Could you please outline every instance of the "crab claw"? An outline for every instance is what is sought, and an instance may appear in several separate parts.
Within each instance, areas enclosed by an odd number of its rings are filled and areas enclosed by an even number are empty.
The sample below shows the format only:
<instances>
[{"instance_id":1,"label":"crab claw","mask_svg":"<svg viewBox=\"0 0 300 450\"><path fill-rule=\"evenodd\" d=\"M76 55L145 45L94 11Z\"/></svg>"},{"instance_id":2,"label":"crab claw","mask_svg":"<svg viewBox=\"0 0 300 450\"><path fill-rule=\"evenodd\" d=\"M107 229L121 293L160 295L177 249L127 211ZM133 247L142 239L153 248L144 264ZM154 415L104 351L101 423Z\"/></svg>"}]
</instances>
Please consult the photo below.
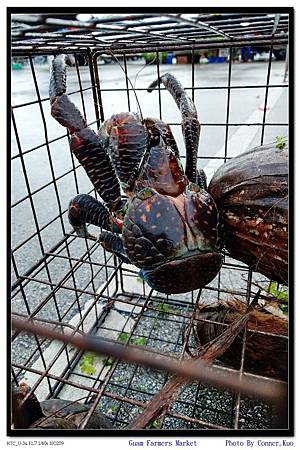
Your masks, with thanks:
<instances>
[{"instance_id":1,"label":"crab claw","mask_svg":"<svg viewBox=\"0 0 300 450\"><path fill-rule=\"evenodd\" d=\"M66 93L66 59L65 55L57 55L52 62L49 86L49 94L51 106L51 115L63 126L67 128L70 134L70 149L76 157L86 172L94 187L105 203L111 210L118 209L121 201L121 195L119 183L115 172L106 149L101 139L92 129L88 127L85 119Z\"/></svg>"},{"instance_id":2,"label":"crab claw","mask_svg":"<svg viewBox=\"0 0 300 450\"><path fill-rule=\"evenodd\" d=\"M114 219L105 205L93 197L86 194L80 194L71 200L69 205L68 214L69 221L78 236L93 240L97 240L97 238L88 232L86 224L89 223L105 229L109 231L119 232L119 223L114 223Z\"/></svg>"},{"instance_id":3,"label":"crab claw","mask_svg":"<svg viewBox=\"0 0 300 450\"><path fill-rule=\"evenodd\" d=\"M104 249L115 254L117 256L124 262L128 264L132 263L131 262L126 255L123 245L123 241L122 240L119 236L112 233L110 232L104 231L100 233L99 241Z\"/></svg>"}]
</instances>

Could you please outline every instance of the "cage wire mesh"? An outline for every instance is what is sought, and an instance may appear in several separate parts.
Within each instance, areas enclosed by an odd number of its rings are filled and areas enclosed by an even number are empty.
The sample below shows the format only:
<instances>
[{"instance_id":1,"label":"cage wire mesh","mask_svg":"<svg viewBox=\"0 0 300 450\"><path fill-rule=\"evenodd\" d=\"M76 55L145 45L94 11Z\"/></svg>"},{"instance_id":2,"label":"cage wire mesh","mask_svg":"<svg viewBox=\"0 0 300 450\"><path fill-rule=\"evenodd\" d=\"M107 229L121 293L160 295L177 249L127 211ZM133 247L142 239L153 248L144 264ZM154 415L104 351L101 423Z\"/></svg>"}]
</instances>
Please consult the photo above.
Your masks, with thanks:
<instances>
[{"instance_id":1,"label":"cage wire mesh","mask_svg":"<svg viewBox=\"0 0 300 450\"><path fill-rule=\"evenodd\" d=\"M177 295L164 295L150 289L138 276L138 270L108 253L97 243L76 237L66 218L69 199L80 192L98 196L83 170L69 150L68 135L50 116L48 88L48 64L41 65L41 56L65 53L74 55L74 66L67 69L67 94L82 112L89 126L96 130L111 114L122 111L137 111L136 94L144 116L159 117L171 125L182 153L184 148L180 130L179 112L175 111L169 94L160 86L152 93L151 102L145 100L148 84L163 73L162 52L188 56L186 70L180 74L180 80L196 105L202 128L197 165L212 174L216 167L233 156L229 141L238 127L256 130L256 144L264 144L269 130L287 130L288 123L272 121L267 114L272 94L279 90L286 96L288 84L282 80L286 66L282 62L280 73L274 69L274 50L288 43L288 14L177 14L93 15L86 21L78 20L75 15L12 15L12 62L21 62L27 74L26 83L21 80L21 71L12 72L12 148L11 157L12 179L12 315L67 333L90 333L125 345L132 344L145 348L153 355L160 353L181 359L196 347L193 331L198 303L218 302L234 298L248 303L265 280L263 276L251 272L247 266L225 255L225 261L218 276L201 291ZM84 352L67 344L12 330L11 364L13 384L25 378L39 399L60 398L84 402L92 411L99 408L119 428L126 428L169 379L169 373L127 363L118 359L89 354L92 359L90 372L83 370ZM160 420L151 422L147 428L202 430L253 429L271 429L276 427L272 407L262 399L193 381L184 386L174 404ZM235 49L248 46L263 46L269 52L262 79L257 82L235 78L240 66L235 64ZM200 52L227 48L229 62L216 66L216 76L221 78L221 83L205 78L207 66L198 64ZM250 90L262 99L261 119L249 123L233 103ZM236 357L240 375L244 373L246 343L253 333L244 333L243 345ZM132 65L132 59L146 52L152 52L153 62L145 67L139 60ZM212 154L213 136L216 129L221 150L218 154ZM232 369L221 363L217 363L230 378ZM219 106L222 118L214 121L214 110ZM211 103L203 105L202 98L206 92ZM254 371L251 375L254 380L264 379ZM179 65L173 65L169 70L176 75ZM276 339L285 341L287 336L277 335ZM241 143L239 152L246 150L245 144ZM269 382L280 383L275 378L269 377Z\"/></svg>"}]
</instances>

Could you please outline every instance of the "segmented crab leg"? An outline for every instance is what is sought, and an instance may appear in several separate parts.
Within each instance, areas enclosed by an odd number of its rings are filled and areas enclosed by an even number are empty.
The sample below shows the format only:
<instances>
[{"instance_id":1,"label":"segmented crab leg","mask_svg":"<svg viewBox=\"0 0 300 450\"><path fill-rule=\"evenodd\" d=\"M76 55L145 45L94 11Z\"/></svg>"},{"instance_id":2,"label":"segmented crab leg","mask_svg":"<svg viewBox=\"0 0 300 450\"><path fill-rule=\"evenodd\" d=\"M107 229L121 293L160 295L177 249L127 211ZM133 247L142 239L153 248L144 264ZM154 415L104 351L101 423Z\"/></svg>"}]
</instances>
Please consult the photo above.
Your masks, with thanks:
<instances>
[{"instance_id":1,"label":"segmented crab leg","mask_svg":"<svg viewBox=\"0 0 300 450\"><path fill-rule=\"evenodd\" d=\"M79 194L70 201L68 213L69 222L73 227L76 233L79 237L83 237L95 240L97 240L97 238L90 234L87 229L86 224L87 223L103 228L107 230L119 233L121 230L121 221L118 227L118 219L114 218L104 204L88 194Z\"/></svg>"},{"instance_id":2,"label":"segmented crab leg","mask_svg":"<svg viewBox=\"0 0 300 450\"><path fill-rule=\"evenodd\" d=\"M100 235L99 240L103 248L110 252L114 253L117 256L124 262L130 264L132 264L126 255L124 248L122 239L119 236L107 231L103 231Z\"/></svg>"},{"instance_id":3,"label":"segmented crab leg","mask_svg":"<svg viewBox=\"0 0 300 450\"><path fill-rule=\"evenodd\" d=\"M141 162L148 146L148 136L147 131L142 123L139 114L128 112L124 112L112 116L102 124L98 132L99 137L108 151L113 166L125 192L131 189L134 182Z\"/></svg>"},{"instance_id":4,"label":"segmented crab leg","mask_svg":"<svg viewBox=\"0 0 300 450\"><path fill-rule=\"evenodd\" d=\"M170 126L161 120L156 119L152 118L145 118L143 122L147 129L150 141L150 147L153 147L159 144L160 136L167 146L171 148L178 159L180 159L180 157L177 145L171 130Z\"/></svg>"},{"instance_id":5,"label":"segmented crab leg","mask_svg":"<svg viewBox=\"0 0 300 450\"><path fill-rule=\"evenodd\" d=\"M197 180L196 182L199 187L207 191L207 178L205 173L203 169L198 169L197 172Z\"/></svg>"},{"instance_id":6,"label":"segmented crab leg","mask_svg":"<svg viewBox=\"0 0 300 450\"><path fill-rule=\"evenodd\" d=\"M115 210L120 207L121 199L119 183L109 157L98 135L91 129L87 126L86 122L77 108L70 100L66 93L66 66L65 55L60 55L55 57L52 63L50 78L49 93L51 105L51 115L62 125L68 129L71 135L70 144L70 148L85 170L95 188L110 210Z\"/></svg>"},{"instance_id":7,"label":"segmented crab leg","mask_svg":"<svg viewBox=\"0 0 300 450\"><path fill-rule=\"evenodd\" d=\"M167 73L158 78L160 79L153 81L148 88L148 92L152 92L155 87L161 82L172 95L182 115L182 130L184 138L186 150L186 164L185 173L190 181L196 183L197 179L197 171L196 167L197 163L197 157L200 129L200 124L198 120L196 108L192 100L189 98L180 82L172 75Z\"/></svg>"}]
</instances>

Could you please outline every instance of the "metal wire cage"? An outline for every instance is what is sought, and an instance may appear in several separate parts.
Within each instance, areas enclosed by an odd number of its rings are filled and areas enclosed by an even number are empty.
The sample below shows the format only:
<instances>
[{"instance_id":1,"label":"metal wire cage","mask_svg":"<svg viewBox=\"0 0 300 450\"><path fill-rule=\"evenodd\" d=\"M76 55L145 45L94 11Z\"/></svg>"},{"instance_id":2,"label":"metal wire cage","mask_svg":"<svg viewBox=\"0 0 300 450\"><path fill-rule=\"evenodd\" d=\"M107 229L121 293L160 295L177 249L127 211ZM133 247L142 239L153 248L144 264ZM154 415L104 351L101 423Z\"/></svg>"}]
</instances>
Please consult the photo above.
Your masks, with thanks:
<instances>
[{"instance_id":1,"label":"metal wire cage","mask_svg":"<svg viewBox=\"0 0 300 450\"><path fill-rule=\"evenodd\" d=\"M287 92L287 63L282 63L281 79L273 77L274 51L288 45L288 26L292 16L290 11L279 14L243 14L233 13L211 14L171 14L93 15L83 22L73 14L12 14L12 63L22 63L27 74L26 85L22 85L21 71L14 71L12 79L12 145L11 158L12 180L12 288L11 311L13 315L68 334L89 333L127 346L133 344L146 349L150 356L162 353L182 360L196 345L193 334L199 302L219 302L233 297L248 303L256 293L258 284L264 284L264 277L253 273L248 267L225 254L225 261L217 278L200 292L169 296L152 291L139 277L135 267L123 263L96 243L76 237L67 220L68 201L76 194L85 192L98 196L83 170L69 150L68 135L51 117L47 90L48 67L38 58L63 53L74 55L74 67L68 68L68 94L81 110L89 126L96 130L112 113L124 110L135 111L137 94L144 114L157 116L170 124L180 145L181 140L178 116L168 104L168 94L159 86L153 95L152 111L146 111L150 102L145 103L148 76L154 80L165 70L162 62L165 52L178 56L185 55L187 64L183 84L198 109L202 130L198 165L212 171L234 155L230 144L236 128L256 129L256 144L263 144L270 129L287 130L288 123L269 119L268 110L274 91ZM168 380L168 373L128 363L116 358L101 357L66 344L13 330L11 348L12 384L19 384L24 377L39 399L58 398L86 403L90 412L80 428L86 429L92 411L99 409L111 420L114 427L125 429ZM203 433L231 430L263 430L276 428L276 415L270 405L262 399L193 381L184 386L176 401L163 417L150 423L147 428L169 430L199 430ZM248 46L264 47L268 55L262 79L257 83L235 81L235 49ZM222 73L222 83L214 84L208 79L203 82L199 61L201 53L227 48L228 62L216 67L218 74ZM233 108L233 103L250 91L262 98L261 120L247 120ZM221 120L205 120L201 100L205 92L210 97L213 105L222 102ZM241 351L236 356L240 376L244 374L246 344L253 334L245 331ZM138 76L134 87L134 77L143 65L130 60L146 52L151 52L152 63ZM221 146L221 152L211 153L211 140L216 129ZM252 372L252 380L262 380L275 385L282 383L271 377L266 379ZM232 368L219 364L228 376L234 372ZM278 334L276 339L285 341L288 337ZM281 433L287 432L291 424L286 424ZM247 148L242 144L239 153Z\"/></svg>"}]
</instances>

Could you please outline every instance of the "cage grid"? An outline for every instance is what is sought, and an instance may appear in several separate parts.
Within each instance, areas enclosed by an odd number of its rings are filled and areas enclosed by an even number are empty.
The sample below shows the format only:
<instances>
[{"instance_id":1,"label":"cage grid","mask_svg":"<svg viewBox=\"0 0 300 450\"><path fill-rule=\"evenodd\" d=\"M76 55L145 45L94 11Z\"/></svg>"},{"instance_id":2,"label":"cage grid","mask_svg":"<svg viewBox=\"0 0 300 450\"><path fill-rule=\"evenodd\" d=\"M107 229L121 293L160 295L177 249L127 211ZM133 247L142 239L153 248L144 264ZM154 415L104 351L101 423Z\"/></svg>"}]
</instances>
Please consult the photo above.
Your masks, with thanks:
<instances>
[{"instance_id":1,"label":"cage grid","mask_svg":"<svg viewBox=\"0 0 300 450\"><path fill-rule=\"evenodd\" d=\"M253 42L273 40L286 42L288 30L288 14L249 13L187 14L170 14L163 11L161 13L128 15L124 14L113 14L106 17L91 14L87 21L78 20L75 13L63 16L59 14L49 14L21 15L15 14L13 19L12 36L13 50L20 53L24 51L49 51L57 50L61 47L74 51L81 47L93 49L98 48L105 50L105 46L109 51L123 50L126 44L126 52L141 50L141 46L160 49L167 46L179 47L199 45L203 46L210 45L214 39L219 39L218 45L222 47L230 43L234 45L243 45L243 40Z\"/></svg>"},{"instance_id":2,"label":"cage grid","mask_svg":"<svg viewBox=\"0 0 300 450\"><path fill-rule=\"evenodd\" d=\"M270 90L288 88L288 84L271 81L273 51L276 46L288 44L288 23L291 18L289 14L198 14L188 18L182 14L147 14L95 16L84 22L76 19L76 15L44 14L12 14L12 58L23 57L31 84L29 96L23 92L13 95L16 85L12 84L12 203L11 207L12 229L12 315L68 333L87 333L127 345L137 345L146 349L150 355L163 354L181 360L196 347L193 334L198 303L224 300L235 297L248 303L257 293L257 284L266 280L224 252L225 261L216 279L201 291L178 295L162 295L149 288L139 277L137 269L120 261L97 244L75 236L67 220L67 194L75 195L83 192L98 195L69 150L68 137L50 116L49 97L46 92L44 71L35 59L36 55L74 54L74 68L70 70L73 83L66 93L78 104L89 126L96 130L111 113L106 107L113 94L121 95L129 112L135 109L135 93L141 97L148 87L142 80L136 88L128 81L132 75L128 56L152 50L157 60L151 65L153 80L164 71L159 55L165 50L188 51L191 63L187 66L189 78L184 87L198 106L198 93L224 91L226 96L224 121L201 121L202 129L217 127L224 129L223 155L215 156L199 152L199 166L211 159L219 164L231 158L228 142L231 130L237 127L258 127L260 131L259 143L264 143L266 129L273 126L288 127L288 123L267 121L267 110ZM40 400L54 398L83 401L90 409L81 428L86 428L92 412L99 409L112 421L113 426L124 430L169 379L169 373L126 363L116 358L94 356L94 372L89 374L81 370L84 352L69 345L12 330L12 381L17 384L25 377ZM150 424L149 429L186 430L263 430L276 428L276 416L271 405L261 399L211 387L199 381L185 385L175 403L161 419ZM246 45L262 45L268 49L268 60L266 64L265 83L232 84L233 50ZM229 57L224 69L227 73L227 83L221 86L196 84L197 53L204 48L213 49L227 48ZM232 92L247 90L264 89L262 120L257 122L231 121ZM103 76L102 56L109 53L114 61L110 71L122 65L123 87L106 87ZM158 117L164 120L165 88L156 88ZM250 335L245 330L241 354L237 356L240 375L244 374L245 345ZM253 380L264 380L275 385L282 382L253 373L248 376ZM40 168L39 185L33 179L31 166ZM41 130L26 111L35 108ZM235 371L222 363L215 362L228 376ZM175 131L181 124L175 120L169 123ZM33 127L29 137L24 130L28 124ZM84 53L86 65L81 66L80 57ZM63 164L59 162L56 151L63 156ZM40 152L45 163L39 167ZM35 145L29 144L36 133ZM278 339L286 340L287 336L277 335Z\"/></svg>"}]
</instances>

